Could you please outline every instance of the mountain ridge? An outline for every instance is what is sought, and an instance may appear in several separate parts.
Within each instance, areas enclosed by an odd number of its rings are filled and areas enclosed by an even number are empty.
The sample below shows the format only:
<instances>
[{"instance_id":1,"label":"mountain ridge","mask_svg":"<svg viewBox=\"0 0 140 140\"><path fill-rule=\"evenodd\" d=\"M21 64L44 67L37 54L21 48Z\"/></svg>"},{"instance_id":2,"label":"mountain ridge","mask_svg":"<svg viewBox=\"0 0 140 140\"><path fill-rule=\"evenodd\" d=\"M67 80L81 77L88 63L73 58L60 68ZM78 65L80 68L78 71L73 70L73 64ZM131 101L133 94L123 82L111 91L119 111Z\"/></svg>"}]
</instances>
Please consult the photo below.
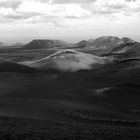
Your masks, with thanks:
<instances>
[{"instance_id":1,"label":"mountain ridge","mask_svg":"<svg viewBox=\"0 0 140 140\"><path fill-rule=\"evenodd\" d=\"M106 53L110 53L119 52L121 53L126 52L130 49L136 46L140 46L140 43L135 41L130 38L127 37L119 38L115 36L103 36L95 39L83 40L77 43L68 43L64 41L59 40L43 39L37 39L33 40L27 44L22 47L22 49L28 50L37 49L51 49L55 50L64 49L72 49L76 50L80 49L87 50L93 50L98 52L99 50L99 54ZM133 47L130 47L131 46Z\"/></svg>"}]
</instances>

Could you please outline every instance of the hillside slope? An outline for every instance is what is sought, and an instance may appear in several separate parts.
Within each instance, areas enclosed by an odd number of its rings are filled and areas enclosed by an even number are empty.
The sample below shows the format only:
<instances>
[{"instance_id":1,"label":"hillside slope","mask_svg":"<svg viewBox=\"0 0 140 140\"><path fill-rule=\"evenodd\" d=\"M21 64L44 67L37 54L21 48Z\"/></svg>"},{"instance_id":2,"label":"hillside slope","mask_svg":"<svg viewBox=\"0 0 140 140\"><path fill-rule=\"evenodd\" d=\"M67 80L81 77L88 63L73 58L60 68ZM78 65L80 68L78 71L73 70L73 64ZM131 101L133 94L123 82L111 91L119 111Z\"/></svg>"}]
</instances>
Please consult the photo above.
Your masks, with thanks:
<instances>
[{"instance_id":1,"label":"hillside slope","mask_svg":"<svg viewBox=\"0 0 140 140\"><path fill-rule=\"evenodd\" d=\"M104 57L100 57L89 54L84 53L72 50L67 49L65 50L59 51L49 56L35 61L24 62L21 64L27 65L31 67L39 69L44 70L51 68L53 68L64 71L77 71L83 69L94 69L101 65L105 64L107 60L108 59Z\"/></svg>"},{"instance_id":2,"label":"hillside slope","mask_svg":"<svg viewBox=\"0 0 140 140\"><path fill-rule=\"evenodd\" d=\"M37 71L33 68L20 64L17 63L10 60L5 60L7 59L0 58L0 72L33 72Z\"/></svg>"}]
</instances>

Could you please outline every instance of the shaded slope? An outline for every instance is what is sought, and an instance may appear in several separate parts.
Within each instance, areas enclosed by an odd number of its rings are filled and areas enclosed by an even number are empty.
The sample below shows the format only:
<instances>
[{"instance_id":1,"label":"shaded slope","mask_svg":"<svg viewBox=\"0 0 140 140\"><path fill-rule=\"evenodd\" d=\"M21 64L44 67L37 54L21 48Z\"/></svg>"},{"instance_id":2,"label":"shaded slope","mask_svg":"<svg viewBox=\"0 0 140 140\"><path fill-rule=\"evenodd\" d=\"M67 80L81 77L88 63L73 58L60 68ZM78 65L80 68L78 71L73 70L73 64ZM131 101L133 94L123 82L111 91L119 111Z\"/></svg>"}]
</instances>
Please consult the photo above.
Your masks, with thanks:
<instances>
[{"instance_id":1,"label":"shaded slope","mask_svg":"<svg viewBox=\"0 0 140 140\"><path fill-rule=\"evenodd\" d=\"M119 46L115 47L117 48L112 49L110 53L119 53L117 54L124 53L132 53L139 54L140 52L140 43L134 42L133 43L131 42L129 43L124 43Z\"/></svg>"},{"instance_id":2,"label":"shaded slope","mask_svg":"<svg viewBox=\"0 0 140 140\"><path fill-rule=\"evenodd\" d=\"M10 97L14 98L14 97L18 98L22 97L26 98L49 99L57 99L62 101L65 100L72 102L73 101L92 104L98 103L102 103L122 105L132 105L137 106L135 105L140 105L139 98L140 100L140 93L139 95L140 90L139 85L140 81L139 77L140 73L140 67L132 68L131 69L130 64L135 64L135 61L128 62L119 62L111 64L104 65L98 69L94 69L86 71L70 72L58 73L54 72L48 73L41 73L29 75L9 75L11 76L6 75L7 79L0 83L5 83L6 85L10 85L11 89L4 89L1 93L1 97L6 97L6 98ZM97 96L97 91L102 92L101 96ZM12 85L11 83L12 80Z\"/></svg>"},{"instance_id":3,"label":"shaded slope","mask_svg":"<svg viewBox=\"0 0 140 140\"><path fill-rule=\"evenodd\" d=\"M0 59L0 72L34 72L38 71L30 67L23 65L17 63L12 61L1 58Z\"/></svg>"},{"instance_id":4,"label":"shaded slope","mask_svg":"<svg viewBox=\"0 0 140 140\"><path fill-rule=\"evenodd\" d=\"M11 103L9 101L1 105L1 111L9 115L15 115L23 117L23 114L27 117L31 117L32 113L30 112L35 112L34 117L41 119L45 117L47 119L55 119L59 120L56 116L62 116L62 119L69 120L74 117L82 122L84 121L85 116L89 118L88 121L91 123L99 123L103 121L106 124L114 124L111 119L116 119L123 124L123 120L139 120L139 114L132 113L128 112L133 108L138 110L140 105L140 87L139 89L140 78L139 80L140 71L139 67L134 68L134 69L129 66L134 64L138 65L139 60L130 60L126 61L122 60L123 61L114 61L105 65L103 65L97 69L83 70L76 72L64 72L58 73L54 72L50 73L21 74L13 73L15 74L10 73L6 74L0 73L1 80L0 83L1 92L0 97L5 99L10 98L23 99L23 101L18 103L14 101ZM47 106L48 100L51 100L51 103ZM38 100L34 103L33 99ZM49 110L55 111L50 113ZM55 55L51 55L52 59ZM25 111L29 110L29 114ZM91 118L95 120L91 122ZM24 114L22 109L25 109ZM71 51L65 53L72 53ZM56 100L57 104L54 104ZM42 98L44 101L43 103Z\"/></svg>"}]
</instances>

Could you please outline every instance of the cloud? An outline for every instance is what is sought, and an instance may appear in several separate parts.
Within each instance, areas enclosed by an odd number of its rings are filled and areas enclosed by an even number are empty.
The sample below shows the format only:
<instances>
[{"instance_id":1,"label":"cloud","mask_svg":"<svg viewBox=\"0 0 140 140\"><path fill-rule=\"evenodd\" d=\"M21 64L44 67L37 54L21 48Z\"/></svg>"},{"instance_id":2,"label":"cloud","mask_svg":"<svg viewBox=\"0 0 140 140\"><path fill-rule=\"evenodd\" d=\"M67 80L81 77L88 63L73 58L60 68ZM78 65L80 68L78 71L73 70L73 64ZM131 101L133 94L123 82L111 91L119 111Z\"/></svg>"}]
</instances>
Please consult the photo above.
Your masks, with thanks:
<instances>
[{"instance_id":1,"label":"cloud","mask_svg":"<svg viewBox=\"0 0 140 140\"><path fill-rule=\"evenodd\" d=\"M91 4L83 4L82 7L87 10L91 12L93 13L91 14L106 15L111 15L111 16L115 14L116 16L116 14L120 15L118 14L123 13L125 15L130 15L132 14L140 11L140 2L139 2L135 0L103 0L105 1L101 0L97 0L97 1Z\"/></svg>"},{"instance_id":2,"label":"cloud","mask_svg":"<svg viewBox=\"0 0 140 140\"><path fill-rule=\"evenodd\" d=\"M131 2L131 1L135 2L137 0L126 0L126 2Z\"/></svg>"},{"instance_id":3,"label":"cloud","mask_svg":"<svg viewBox=\"0 0 140 140\"><path fill-rule=\"evenodd\" d=\"M59 25L70 24L70 20L72 25L74 25L73 23L79 24L78 20L82 23L81 19L85 20L83 19L89 18L94 19L96 15L100 16L104 18L113 17L117 17L115 16L122 17L122 13L125 16L129 16L134 13L139 13L140 11L140 2L137 0L0 0L0 22L22 22L35 24L36 23L43 23L41 22L48 23L54 23L55 25Z\"/></svg>"},{"instance_id":4,"label":"cloud","mask_svg":"<svg viewBox=\"0 0 140 140\"><path fill-rule=\"evenodd\" d=\"M40 15L39 13L29 12L31 13L18 13L6 15L5 18L10 19L14 21L15 20L26 20L30 18L33 18Z\"/></svg>"},{"instance_id":5,"label":"cloud","mask_svg":"<svg viewBox=\"0 0 140 140\"><path fill-rule=\"evenodd\" d=\"M97 0L53 0L50 2L55 3L62 4L75 3L92 3L96 1Z\"/></svg>"},{"instance_id":6,"label":"cloud","mask_svg":"<svg viewBox=\"0 0 140 140\"><path fill-rule=\"evenodd\" d=\"M1 0L0 3L0 9L1 7L6 8L10 8L14 9L19 8L17 7L21 4L21 0L11 0L13 1L9 0Z\"/></svg>"},{"instance_id":7,"label":"cloud","mask_svg":"<svg viewBox=\"0 0 140 140\"><path fill-rule=\"evenodd\" d=\"M89 16L90 16L90 12L84 9L78 4L74 5L76 4L53 4L53 5L46 2L44 3L41 2L43 1L33 0L24 0L15 8L12 7L14 6L8 7L0 7L0 22L3 23L7 23L11 22L11 24L20 23L20 24L27 23L35 24L40 23L51 24L57 26L65 26L74 25L73 22L74 24L73 20L71 23L69 19L71 19L75 20L81 18L85 18Z\"/></svg>"},{"instance_id":8,"label":"cloud","mask_svg":"<svg viewBox=\"0 0 140 140\"><path fill-rule=\"evenodd\" d=\"M125 1L121 0L123 1L115 0L107 0L101 1L103 0L99 0L94 3L89 5L90 4L84 4L83 7L84 8L87 10L91 11L93 14L104 14L102 15L106 14L119 13L124 7L125 9L126 4Z\"/></svg>"},{"instance_id":9,"label":"cloud","mask_svg":"<svg viewBox=\"0 0 140 140\"><path fill-rule=\"evenodd\" d=\"M71 17L76 18L88 17L90 14L90 12L85 9L83 9L80 5L76 4L61 4L63 5L58 4L54 4L42 3L35 1L29 1L27 2L28 1L24 2L18 7L17 11L22 12L28 13L29 12L33 12L37 13L42 14L42 17L44 17L44 15L47 17L61 18L67 18Z\"/></svg>"}]
</instances>

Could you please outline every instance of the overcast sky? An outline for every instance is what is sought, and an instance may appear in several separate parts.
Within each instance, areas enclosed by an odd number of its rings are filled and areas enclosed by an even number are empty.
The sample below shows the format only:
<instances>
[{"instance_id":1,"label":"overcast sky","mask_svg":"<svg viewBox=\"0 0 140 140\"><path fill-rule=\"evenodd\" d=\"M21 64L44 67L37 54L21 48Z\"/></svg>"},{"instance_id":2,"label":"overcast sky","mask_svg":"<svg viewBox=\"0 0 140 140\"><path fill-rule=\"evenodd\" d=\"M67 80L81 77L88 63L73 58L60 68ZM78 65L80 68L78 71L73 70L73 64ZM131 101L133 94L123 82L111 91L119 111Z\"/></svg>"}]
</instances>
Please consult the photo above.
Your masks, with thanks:
<instances>
[{"instance_id":1,"label":"overcast sky","mask_svg":"<svg viewBox=\"0 0 140 140\"><path fill-rule=\"evenodd\" d=\"M140 0L0 0L0 42L5 41L17 41L15 42L24 41L28 41L35 38L46 38L59 39L69 41L78 41L84 39L96 38L96 37L109 35L121 37L125 36L130 37L135 40L140 41Z\"/></svg>"}]
</instances>

